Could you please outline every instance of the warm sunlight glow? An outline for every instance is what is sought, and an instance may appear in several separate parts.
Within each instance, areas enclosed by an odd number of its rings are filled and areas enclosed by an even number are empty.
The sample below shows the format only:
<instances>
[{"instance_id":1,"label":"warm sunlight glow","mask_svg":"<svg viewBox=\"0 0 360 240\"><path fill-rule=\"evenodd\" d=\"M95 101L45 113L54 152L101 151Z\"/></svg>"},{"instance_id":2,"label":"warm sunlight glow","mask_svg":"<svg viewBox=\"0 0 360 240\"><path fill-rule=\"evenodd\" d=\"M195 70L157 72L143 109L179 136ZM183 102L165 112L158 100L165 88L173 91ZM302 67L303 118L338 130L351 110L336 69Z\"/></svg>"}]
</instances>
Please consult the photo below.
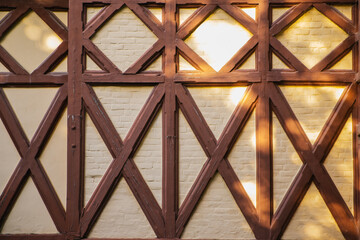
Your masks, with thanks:
<instances>
[{"instance_id":1,"label":"warm sunlight glow","mask_svg":"<svg viewBox=\"0 0 360 240\"><path fill-rule=\"evenodd\" d=\"M256 208L256 183L252 182L243 182L242 184L245 190L254 204Z\"/></svg>"},{"instance_id":2,"label":"warm sunlight glow","mask_svg":"<svg viewBox=\"0 0 360 240\"><path fill-rule=\"evenodd\" d=\"M59 45L62 41L50 27L34 12L30 11L27 15L14 26L1 40L0 44L30 73L40 65Z\"/></svg>"},{"instance_id":3,"label":"warm sunlight glow","mask_svg":"<svg viewBox=\"0 0 360 240\"><path fill-rule=\"evenodd\" d=\"M343 88L337 88L339 89L335 89L334 94L335 94L335 98L338 99L340 98L344 90Z\"/></svg>"},{"instance_id":4,"label":"warm sunlight glow","mask_svg":"<svg viewBox=\"0 0 360 240\"><path fill-rule=\"evenodd\" d=\"M244 95L246 90L246 87L236 87L231 90L231 94L230 97L233 104L236 105L240 102Z\"/></svg>"},{"instance_id":5,"label":"warm sunlight glow","mask_svg":"<svg viewBox=\"0 0 360 240\"><path fill-rule=\"evenodd\" d=\"M349 36L343 30L317 10L314 7L303 15L288 28L284 31L275 36L275 37L298 58L306 67L311 68L315 65L334 49L344 40Z\"/></svg>"},{"instance_id":6,"label":"warm sunlight glow","mask_svg":"<svg viewBox=\"0 0 360 240\"><path fill-rule=\"evenodd\" d=\"M24 30L24 32L27 38L33 41L38 41L41 37L42 31L40 27L36 25L27 25Z\"/></svg>"},{"instance_id":7,"label":"warm sunlight glow","mask_svg":"<svg viewBox=\"0 0 360 240\"><path fill-rule=\"evenodd\" d=\"M52 51L56 49L61 43L62 42L61 39L54 34L47 36L45 42L46 43L46 47L50 50L52 50Z\"/></svg>"},{"instance_id":8,"label":"warm sunlight glow","mask_svg":"<svg viewBox=\"0 0 360 240\"><path fill-rule=\"evenodd\" d=\"M252 136L251 140L253 147L256 147L256 134L255 132Z\"/></svg>"},{"instance_id":9,"label":"warm sunlight glow","mask_svg":"<svg viewBox=\"0 0 360 240\"><path fill-rule=\"evenodd\" d=\"M255 20L256 18L256 8L241 8L245 13Z\"/></svg>"},{"instance_id":10,"label":"warm sunlight glow","mask_svg":"<svg viewBox=\"0 0 360 240\"><path fill-rule=\"evenodd\" d=\"M218 72L231 58L252 36L252 34L236 21L222 10L218 9L202 24L184 41L193 49L210 65Z\"/></svg>"}]
</instances>

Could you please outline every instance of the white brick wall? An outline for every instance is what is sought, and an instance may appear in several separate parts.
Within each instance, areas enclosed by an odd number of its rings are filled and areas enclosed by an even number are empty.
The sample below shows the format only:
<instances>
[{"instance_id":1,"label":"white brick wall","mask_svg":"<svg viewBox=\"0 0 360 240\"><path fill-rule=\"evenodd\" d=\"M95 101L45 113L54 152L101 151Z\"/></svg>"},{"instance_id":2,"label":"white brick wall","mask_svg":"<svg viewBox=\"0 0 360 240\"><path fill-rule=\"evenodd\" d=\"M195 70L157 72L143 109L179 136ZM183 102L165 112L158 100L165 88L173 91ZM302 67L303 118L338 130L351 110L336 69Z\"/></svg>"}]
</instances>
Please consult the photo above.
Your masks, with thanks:
<instances>
[{"instance_id":1,"label":"white brick wall","mask_svg":"<svg viewBox=\"0 0 360 240\"><path fill-rule=\"evenodd\" d=\"M287 29L276 36L284 46L288 48L297 58L309 68L313 66L326 56L332 50L342 42L348 35L336 25L315 9L313 8L302 16ZM349 61L347 67L351 69L351 61ZM277 13L282 11L277 11L275 17L278 17Z\"/></svg>"},{"instance_id":2,"label":"white brick wall","mask_svg":"<svg viewBox=\"0 0 360 240\"><path fill-rule=\"evenodd\" d=\"M253 235L221 177L217 175L212 180L188 224L182 238L241 239L253 239ZM121 70L125 70L134 62L156 41L156 37L135 16L129 9L124 8L110 20L92 40ZM121 180L110 200L90 234L91 237L153 238L155 236L142 211L124 180ZM311 141L314 142L337 100L343 88L325 87L280 87ZM340 239L341 237L334 221L315 188L311 187L295 216L285 233L283 239L314 239L318 236L331 239ZM95 91L105 109L123 140L150 93L153 87L96 87ZM191 87L189 90L214 134L218 139L242 94L245 88L216 87L202 88ZM160 205L161 201L162 144L161 133L162 121L160 112L134 157L135 162ZM299 167L301 162L282 128L274 116L274 192L275 208L280 203ZM352 156L351 121L350 119L324 164L352 211ZM290 43L289 48L301 58L311 52L316 52L319 57L325 52L337 45L340 38L330 44L325 41L325 47L318 45L333 32L331 24L312 10L304 16L308 19L303 23L296 23L284 33L278 36L281 41L291 41L292 30L299 40L309 44L307 32L317 38L311 42L312 46L309 50L302 45ZM180 112L180 164L180 203L182 202L207 158L183 115ZM255 120L252 116L228 157L235 171L255 205L255 144ZM112 159L107 149L88 116L86 122L85 204L88 201ZM56 231L41 205L30 209L40 212L42 225L26 226L22 229L18 228L18 221L25 222L35 214L31 212L23 212L15 209L22 209L21 204L32 198L40 203L39 198L31 196L27 186L24 197L14 209L15 213L5 225L2 232L20 233L25 232L43 233ZM0 154L9 157L0 160L1 169L10 174L0 174L0 185L3 189L18 158L16 151L9 146L9 139L3 127L0 134ZM216 11L209 23L215 23L232 20L227 14ZM54 176L51 167L51 159L42 154L41 160L53 181ZM63 182L54 180L54 185L64 203ZM12 100L16 112L17 106L24 107L24 102L29 103L17 97ZM67 137L57 132L54 136L60 142ZM34 130L30 123L26 131L30 137ZM93 16L97 9L89 9L88 16ZM25 96L28 89L23 89L19 96ZM200 41L194 40L197 44L191 46L198 49ZM342 66L351 67L347 59ZM96 69L90 62L87 69ZM340 10L349 15L348 9L343 8ZM159 60L154 69L162 67ZM48 151L54 152L49 142ZM46 96L50 103L53 96ZM302 32L296 27L303 27ZM59 175L63 180L65 175ZM307 62L310 66L314 62ZM64 126L63 119L60 126Z\"/></svg>"},{"instance_id":3,"label":"white brick wall","mask_svg":"<svg viewBox=\"0 0 360 240\"><path fill-rule=\"evenodd\" d=\"M157 38L133 12L128 7L123 7L120 11L115 14L91 39L94 43L121 71L125 71L151 47L157 40ZM95 15L98 10L97 8L89 8L87 13L90 20ZM92 61L88 61L87 66L87 70L98 70L97 66ZM158 61L153 64L149 70L161 70L161 61Z\"/></svg>"}]
</instances>

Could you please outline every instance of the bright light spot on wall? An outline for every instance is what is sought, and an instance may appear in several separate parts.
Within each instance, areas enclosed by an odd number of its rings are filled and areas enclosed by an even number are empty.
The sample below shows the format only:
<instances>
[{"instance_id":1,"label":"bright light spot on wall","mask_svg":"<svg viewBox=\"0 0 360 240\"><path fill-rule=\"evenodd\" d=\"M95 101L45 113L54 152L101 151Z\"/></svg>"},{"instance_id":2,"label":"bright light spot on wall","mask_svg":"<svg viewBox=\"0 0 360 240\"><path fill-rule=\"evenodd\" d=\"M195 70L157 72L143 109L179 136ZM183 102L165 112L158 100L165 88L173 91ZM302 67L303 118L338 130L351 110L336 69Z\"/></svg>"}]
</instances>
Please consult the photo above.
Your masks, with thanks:
<instances>
[{"instance_id":1,"label":"bright light spot on wall","mask_svg":"<svg viewBox=\"0 0 360 240\"><path fill-rule=\"evenodd\" d=\"M254 204L256 208L256 184L253 182L243 182L242 184L245 190Z\"/></svg>"},{"instance_id":2,"label":"bright light spot on wall","mask_svg":"<svg viewBox=\"0 0 360 240\"><path fill-rule=\"evenodd\" d=\"M218 72L252 36L250 32L221 9L217 9L214 13L191 34L185 41L196 52L210 65Z\"/></svg>"},{"instance_id":3,"label":"bright light spot on wall","mask_svg":"<svg viewBox=\"0 0 360 240\"><path fill-rule=\"evenodd\" d=\"M241 8L245 13L255 20L256 18L256 8Z\"/></svg>"},{"instance_id":4,"label":"bright light spot on wall","mask_svg":"<svg viewBox=\"0 0 360 240\"><path fill-rule=\"evenodd\" d=\"M236 105L240 102L244 95L246 90L246 87L236 87L231 90L230 97L233 104Z\"/></svg>"},{"instance_id":5,"label":"bright light spot on wall","mask_svg":"<svg viewBox=\"0 0 360 240\"><path fill-rule=\"evenodd\" d=\"M310 239L321 239L322 234L322 230L321 227L318 226L313 224L306 224L305 227L305 232L306 236Z\"/></svg>"},{"instance_id":6,"label":"bright light spot on wall","mask_svg":"<svg viewBox=\"0 0 360 240\"><path fill-rule=\"evenodd\" d=\"M33 41L38 41L40 39L42 32L41 28L39 26L35 25L27 25L24 30L24 32L27 38Z\"/></svg>"},{"instance_id":7,"label":"bright light spot on wall","mask_svg":"<svg viewBox=\"0 0 360 240\"><path fill-rule=\"evenodd\" d=\"M52 51L56 49L61 43L62 42L60 38L55 35L48 35L45 39L45 43L47 48Z\"/></svg>"},{"instance_id":8,"label":"bright light spot on wall","mask_svg":"<svg viewBox=\"0 0 360 240\"><path fill-rule=\"evenodd\" d=\"M340 98L342 94L344 89L343 88L339 88L335 90L334 93L336 99L339 99Z\"/></svg>"},{"instance_id":9,"label":"bright light spot on wall","mask_svg":"<svg viewBox=\"0 0 360 240\"><path fill-rule=\"evenodd\" d=\"M252 144L255 148L256 146L256 133L254 133L251 139Z\"/></svg>"}]
</instances>

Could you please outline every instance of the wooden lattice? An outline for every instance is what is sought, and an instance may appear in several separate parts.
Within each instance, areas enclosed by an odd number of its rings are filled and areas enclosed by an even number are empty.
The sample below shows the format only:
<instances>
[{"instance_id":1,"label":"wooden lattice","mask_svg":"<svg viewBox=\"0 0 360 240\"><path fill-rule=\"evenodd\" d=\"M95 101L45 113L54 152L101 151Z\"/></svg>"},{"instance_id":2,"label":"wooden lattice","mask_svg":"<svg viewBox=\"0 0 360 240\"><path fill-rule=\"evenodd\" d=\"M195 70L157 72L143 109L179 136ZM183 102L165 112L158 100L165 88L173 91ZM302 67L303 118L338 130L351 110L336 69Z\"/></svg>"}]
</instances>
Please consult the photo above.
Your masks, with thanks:
<instances>
[{"instance_id":1,"label":"wooden lattice","mask_svg":"<svg viewBox=\"0 0 360 240\"><path fill-rule=\"evenodd\" d=\"M4 92L0 89L0 116L22 158L0 198L0 228L3 224L27 178L32 178L59 232L57 235L0 235L0 239L85 239L105 206L120 178L124 177L158 238L176 239L180 237L210 180L216 172L220 173L254 234L257 239L278 239L282 235L312 182L314 182L343 235L347 239L360 239L359 146L358 128L360 109L359 100L359 39L358 2L354 0L250 0L246 2L229 0L0 0L0 8L12 10L0 23L0 39L31 9L58 35L62 38L63 42L34 72L28 73L0 44L0 62L12 72L0 74L0 86L61 86L31 142L26 136ZM159 39L137 62L124 72L120 71L90 39L116 11L126 5ZM282 31L313 6L347 33L348 37L310 70L276 39L275 35ZM254 36L217 72L183 41L218 8L222 9L251 32ZM322 130L316 142L312 145L279 87L278 84L299 85L338 85L346 88ZM120 84L153 85L154 89L131 128L125 140L121 138L93 90L92 85L116 85ZM231 86L249 86L243 100L239 103L219 139L215 138L186 86L198 86L222 85ZM303 163L278 209L273 212L272 179L272 111L276 115ZM62 205L43 167L37 157L66 106L68 123L68 169L66 210ZM354 216L350 211L323 164L351 113L353 122L354 162ZM132 158L159 110L163 112L163 167L162 206L159 205ZM208 158L182 205L178 208L178 114L180 108ZM254 206L226 157L256 107L256 145L257 207ZM85 111L89 115L114 159L86 206L83 206L84 168ZM351 50L353 51L353 70L344 71L328 69ZM331 6L332 3L354 4L353 21L349 20ZM179 27L177 9L182 6L200 8ZM249 71L235 69L255 50L257 70ZM179 53L200 72L195 73L177 72ZM163 55L163 73L142 73L159 55ZM271 8L275 6L292 6L291 10L271 24ZM52 68L64 58L68 53L68 74L49 73ZM69 28L65 27L49 9L61 9L69 12ZM271 56L273 52L292 70L271 70ZM89 6L105 6L102 10L86 24L85 8ZM253 20L236 6L256 6L258 19ZM163 24L150 13L146 6L162 7L164 15ZM85 65L86 53L103 71L87 71Z\"/></svg>"}]
</instances>

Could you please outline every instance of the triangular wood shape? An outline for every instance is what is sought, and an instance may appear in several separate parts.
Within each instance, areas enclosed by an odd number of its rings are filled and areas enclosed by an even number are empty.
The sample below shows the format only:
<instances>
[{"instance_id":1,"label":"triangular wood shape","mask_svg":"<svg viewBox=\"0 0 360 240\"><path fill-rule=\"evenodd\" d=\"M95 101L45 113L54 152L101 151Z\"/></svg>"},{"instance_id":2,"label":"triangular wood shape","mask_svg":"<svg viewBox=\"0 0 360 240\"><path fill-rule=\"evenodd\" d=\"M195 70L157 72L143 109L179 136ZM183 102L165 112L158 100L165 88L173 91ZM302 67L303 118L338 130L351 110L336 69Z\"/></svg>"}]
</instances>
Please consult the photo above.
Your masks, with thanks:
<instances>
[{"instance_id":1,"label":"triangular wood shape","mask_svg":"<svg viewBox=\"0 0 360 240\"><path fill-rule=\"evenodd\" d=\"M179 8L179 23L180 27L193 13L195 13L195 11L199 8Z\"/></svg>"},{"instance_id":2,"label":"triangular wood shape","mask_svg":"<svg viewBox=\"0 0 360 240\"><path fill-rule=\"evenodd\" d=\"M179 54L179 72L184 71L199 71L193 66Z\"/></svg>"},{"instance_id":3,"label":"triangular wood shape","mask_svg":"<svg viewBox=\"0 0 360 240\"><path fill-rule=\"evenodd\" d=\"M330 5L337 10L346 17L350 20L352 21L353 20L353 16L352 12L353 8L353 5L349 4L350 5L344 5L332 4L334 5Z\"/></svg>"},{"instance_id":4,"label":"triangular wood shape","mask_svg":"<svg viewBox=\"0 0 360 240\"><path fill-rule=\"evenodd\" d=\"M255 7L241 7L239 8L243 11L250 17L254 20L256 21L256 12L257 8Z\"/></svg>"},{"instance_id":5,"label":"triangular wood shape","mask_svg":"<svg viewBox=\"0 0 360 240\"><path fill-rule=\"evenodd\" d=\"M149 66L145 68L143 72L163 72L163 65L162 67L163 63L162 64L163 59L162 54L156 58Z\"/></svg>"},{"instance_id":6,"label":"triangular wood shape","mask_svg":"<svg viewBox=\"0 0 360 240\"><path fill-rule=\"evenodd\" d=\"M53 14L56 15L57 18L66 26L68 26L68 13L64 11L52 11Z\"/></svg>"},{"instance_id":7,"label":"triangular wood shape","mask_svg":"<svg viewBox=\"0 0 360 240\"><path fill-rule=\"evenodd\" d=\"M256 68L256 51L254 52L240 65L238 69L241 70L255 70Z\"/></svg>"},{"instance_id":8,"label":"triangular wood shape","mask_svg":"<svg viewBox=\"0 0 360 240\"><path fill-rule=\"evenodd\" d=\"M272 69L290 69L282 60L273 53L272 54Z\"/></svg>"},{"instance_id":9,"label":"triangular wood shape","mask_svg":"<svg viewBox=\"0 0 360 240\"><path fill-rule=\"evenodd\" d=\"M86 57L86 70L95 71L105 71L97 65L87 54Z\"/></svg>"},{"instance_id":10,"label":"triangular wood shape","mask_svg":"<svg viewBox=\"0 0 360 240\"><path fill-rule=\"evenodd\" d=\"M91 21L103 8L104 7L87 7L86 9L87 23Z\"/></svg>"},{"instance_id":11,"label":"triangular wood shape","mask_svg":"<svg viewBox=\"0 0 360 240\"><path fill-rule=\"evenodd\" d=\"M331 68L330 66L330 70L352 70L353 68L353 52L351 51L348 53L334 65Z\"/></svg>"},{"instance_id":12,"label":"triangular wood shape","mask_svg":"<svg viewBox=\"0 0 360 240\"><path fill-rule=\"evenodd\" d=\"M147 8L159 21L160 22L162 23L163 19L163 8L157 7L149 7Z\"/></svg>"},{"instance_id":13,"label":"triangular wood shape","mask_svg":"<svg viewBox=\"0 0 360 240\"><path fill-rule=\"evenodd\" d=\"M65 73L68 72L68 58L66 55L53 69L51 72L59 73L62 72L62 73L65 72Z\"/></svg>"}]
</instances>

